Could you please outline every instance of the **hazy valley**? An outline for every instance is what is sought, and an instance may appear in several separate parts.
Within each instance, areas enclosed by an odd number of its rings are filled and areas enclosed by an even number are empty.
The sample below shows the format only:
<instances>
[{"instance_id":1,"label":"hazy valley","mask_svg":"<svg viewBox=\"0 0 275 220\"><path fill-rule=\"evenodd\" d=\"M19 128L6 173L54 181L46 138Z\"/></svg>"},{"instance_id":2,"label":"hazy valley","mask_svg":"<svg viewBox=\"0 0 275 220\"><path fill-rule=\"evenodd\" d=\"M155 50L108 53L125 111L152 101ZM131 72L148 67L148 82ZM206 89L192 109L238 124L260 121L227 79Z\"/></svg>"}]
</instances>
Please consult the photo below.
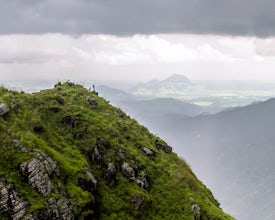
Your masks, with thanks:
<instances>
[{"instance_id":1,"label":"hazy valley","mask_svg":"<svg viewBox=\"0 0 275 220\"><path fill-rule=\"evenodd\" d=\"M142 123L149 127L151 131L163 137L169 143L173 144L177 153L184 157L195 171L209 186L220 200L223 208L239 219L274 219L274 181L273 156L275 152L275 142L274 135L275 131L274 122L275 103L274 99L265 100L272 97L273 91L272 83L265 84L248 82L246 87L244 81L235 84L236 90L232 89L233 83L225 85L219 84L220 97L208 96L210 92L205 94L204 102L216 101L209 106L196 105L193 99L190 104L187 99L155 98L141 100L141 96L119 92L106 87L99 87L100 93L138 119ZM231 97L221 95L230 89ZM161 91L156 88L151 91ZM237 104L246 107L237 107Z\"/></svg>"}]
</instances>

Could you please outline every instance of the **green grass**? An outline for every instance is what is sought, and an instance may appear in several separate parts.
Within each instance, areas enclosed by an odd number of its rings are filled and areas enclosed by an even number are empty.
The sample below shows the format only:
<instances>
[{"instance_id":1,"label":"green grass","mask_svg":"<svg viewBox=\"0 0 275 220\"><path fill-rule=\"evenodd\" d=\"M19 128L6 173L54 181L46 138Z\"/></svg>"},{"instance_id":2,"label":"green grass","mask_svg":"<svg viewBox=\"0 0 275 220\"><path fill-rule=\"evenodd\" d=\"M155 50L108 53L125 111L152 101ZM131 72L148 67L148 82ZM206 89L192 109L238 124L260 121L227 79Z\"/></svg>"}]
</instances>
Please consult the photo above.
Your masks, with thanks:
<instances>
[{"instance_id":1,"label":"green grass","mask_svg":"<svg viewBox=\"0 0 275 220\"><path fill-rule=\"evenodd\" d=\"M154 143L157 138L137 122L126 115L121 116L119 109L112 106L105 100L81 86L68 83L57 84L55 88L31 94L25 94L0 87L0 101L11 107L12 100L16 102L18 108L12 109L4 118L0 117L0 177L6 178L9 183L13 183L20 194L28 200L30 213L43 207L45 200L50 197L67 198L74 207L80 219L84 219L86 215L94 215L101 219L192 219L191 207L193 203L199 204L201 211L201 219L233 219L220 209L218 203L207 188L195 176L187 164L174 153L169 154L157 149ZM20 174L18 168L21 163L29 160L39 151L45 152L58 164L60 171L60 176L51 177L53 182L55 189L46 199L27 184ZM125 159L140 175L142 170L146 170L146 174L151 186L149 190L145 190L123 176L120 169L122 163L117 154L120 149L125 153ZM78 184L78 178L84 175L88 168L97 179L97 189L93 193L81 188ZM109 147L105 148L101 146L98 147L102 156L102 163L97 163L92 160L93 149L99 137L109 142ZM115 176L110 182L103 178L109 162L115 163L117 171ZM139 210L135 210L131 201L136 194L143 198L143 204ZM141 146L154 150L157 155L153 160L148 157L140 150ZM24 153L12 145L12 139L19 139L21 143L30 152ZM88 104L86 96L94 97L98 104L96 108L91 109ZM70 115L78 122L73 126L65 124L63 118ZM42 132L37 133L32 129L36 125L40 125L44 128ZM61 106L56 100L57 96L63 97L65 104ZM89 205L94 197L96 202ZM75 138L77 134L81 134L81 138ZM52 110L59 108L58 113Z\"/></svg>"}]
</instances>

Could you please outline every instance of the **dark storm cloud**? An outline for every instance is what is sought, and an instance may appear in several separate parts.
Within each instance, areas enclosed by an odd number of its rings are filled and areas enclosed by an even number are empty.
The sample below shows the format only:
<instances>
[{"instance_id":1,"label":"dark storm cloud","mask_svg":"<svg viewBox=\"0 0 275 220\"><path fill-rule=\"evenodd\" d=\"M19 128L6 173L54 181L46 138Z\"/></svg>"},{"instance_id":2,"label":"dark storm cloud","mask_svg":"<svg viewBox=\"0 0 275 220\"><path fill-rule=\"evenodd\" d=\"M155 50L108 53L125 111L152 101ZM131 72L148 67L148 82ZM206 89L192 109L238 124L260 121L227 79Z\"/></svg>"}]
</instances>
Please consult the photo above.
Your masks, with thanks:
<instances>
[{"instance_id":1,"label":"dark storm cloud","mask_svg":"<svg viewBox=\"0 0 275 220\"><path fill-rule=\"evenodd\" d=\"M275 35L275 2L271 0L165 0L0 0L0 34L25 33L29 34L38 33L58 32L72 34L110 34L121 35L144 34L171 33L191 33L237 35L254 35L262 37Z\"/></svg>"}]
</instances>

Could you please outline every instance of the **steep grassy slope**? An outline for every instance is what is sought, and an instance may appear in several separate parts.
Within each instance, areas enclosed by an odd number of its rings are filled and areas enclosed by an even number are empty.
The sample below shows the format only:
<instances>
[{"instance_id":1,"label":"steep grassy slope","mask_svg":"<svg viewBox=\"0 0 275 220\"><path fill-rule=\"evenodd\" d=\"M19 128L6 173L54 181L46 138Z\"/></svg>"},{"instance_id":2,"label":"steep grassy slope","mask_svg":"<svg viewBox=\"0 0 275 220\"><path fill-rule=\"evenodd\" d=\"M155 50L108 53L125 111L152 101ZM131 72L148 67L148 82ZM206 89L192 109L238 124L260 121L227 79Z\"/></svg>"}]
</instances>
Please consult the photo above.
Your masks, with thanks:
<instances>
[{"instance_id":1,"label":"steep grassy slope","mask_svg":"<svg viewBox=\"0 0 275 220\"><path fill-rule=\"evenodd\" d=\"M0 88L0 101L11 110L0 118L0 219L146 219L231 219L231 217L223 213L210 191L198 180L183 160L179 159L167 144L118 109L111 106L102 98L78 85L69 82L62 84L57 84L54 89L42 91L38 93L26 94Z\"/></svg>"}]
</instances>

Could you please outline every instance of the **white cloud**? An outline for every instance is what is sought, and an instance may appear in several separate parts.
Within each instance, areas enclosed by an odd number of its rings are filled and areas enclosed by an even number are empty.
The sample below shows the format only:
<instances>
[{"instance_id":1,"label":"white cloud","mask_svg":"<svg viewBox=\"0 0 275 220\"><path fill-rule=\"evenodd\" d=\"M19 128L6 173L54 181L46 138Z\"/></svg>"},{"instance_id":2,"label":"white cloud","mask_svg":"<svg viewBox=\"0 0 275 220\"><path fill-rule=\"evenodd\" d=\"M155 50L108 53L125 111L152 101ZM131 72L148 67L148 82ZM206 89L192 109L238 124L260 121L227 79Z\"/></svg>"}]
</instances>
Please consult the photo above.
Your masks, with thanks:
<instances>
[{"instance_id":1,"label":"white cloud","mask_svg":"<svg viewBox=\"0 0 275 220\"><path fill-rule=\"evenodd\" d=\"M43 35L4 35L0 36L0 78L12 78L21 76L47 78L99 78L104 79L109 78L149 79L155 77L163 77L175 72L185 74L191 78L198 79L264 79L275 79L272 74L275 67L275 51L272 49L275 44L275 39L270 39L266 40L253 37L237 37L204 35L137 35L129 37L121 37L105 35L84 35L75 37L67 35L57 34L47 34Z\"/></svg>"}]
</instances>

